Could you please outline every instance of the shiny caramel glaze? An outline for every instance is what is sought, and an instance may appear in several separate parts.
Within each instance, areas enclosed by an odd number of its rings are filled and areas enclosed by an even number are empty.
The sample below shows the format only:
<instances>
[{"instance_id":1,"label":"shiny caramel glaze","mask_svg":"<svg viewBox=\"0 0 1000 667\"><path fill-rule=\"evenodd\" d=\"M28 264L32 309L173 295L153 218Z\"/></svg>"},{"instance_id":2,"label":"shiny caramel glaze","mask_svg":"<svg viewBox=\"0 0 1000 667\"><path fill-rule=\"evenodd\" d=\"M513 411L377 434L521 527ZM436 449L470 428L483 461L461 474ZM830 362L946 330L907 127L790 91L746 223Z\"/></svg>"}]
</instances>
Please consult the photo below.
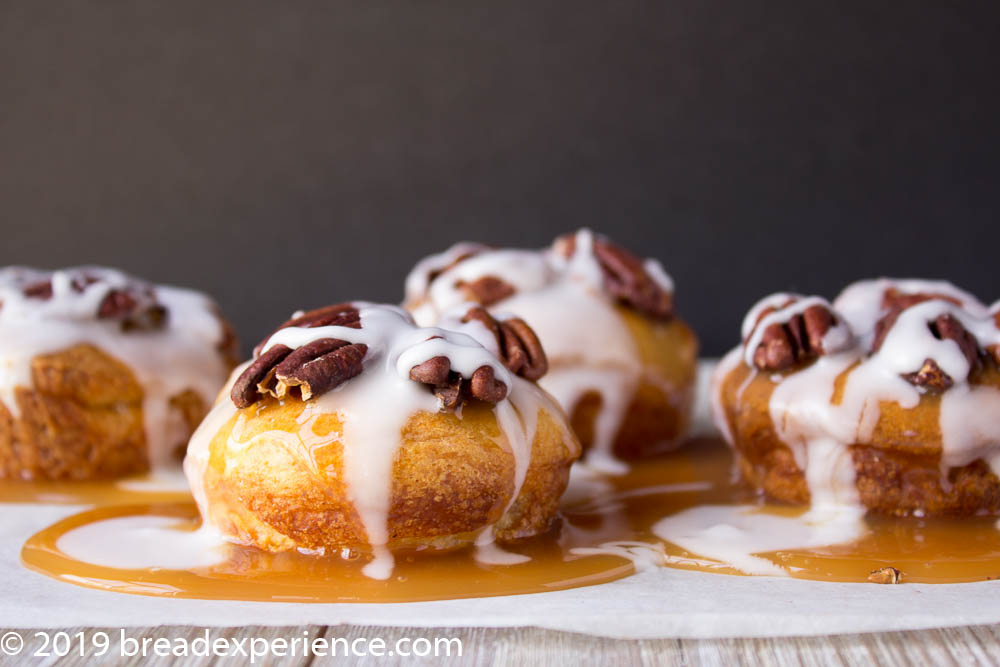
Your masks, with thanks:
<instances>
[{"instance_id":1,"label":"shiny caramel glaze","mask_svg":"<svg viewBox=\"0 0 1000 667\"><path fill-rule=\"evenodd\" d=\"M665 322L654 320L623 306L616 306L615 310L623 320L635 343L643 371L612 445L612 454L626 461L652 457L672 450L682 443L688 431L697 369L698 342L694 333L686 323L676 317ZM602 406L602 397L597 391L590 391L581 396L575 406L566 406L571 418L571 423L585 450L594 442L594 424Z\"/></svg>"},{"instance_id":2,"label":"shiny caramel glaze","mask_svg":"<svg viewBox=\"0 0 1000 667\"><path fill-rule=\"evenodd\" d=\"M903 409L896 403L884 400L880 405L880 416L869 443L850 445L860 500L867 509L883 514L906 515L918 510L924 514L973 516L979 514L1000 514L1000 481L983 460L978 459L967 465L949 469L944 482L940 466L942 439L939 423L941 395L925 392L914 409ZM769 403L776 384L770 373L757 371L739 363L723 380L720 398L731 430L741 472L753 485L778 501L804 505L810 502L809 489L789 447L779 439L770 416ZM1000 369L991 361L969 381L974 386L1000 387ZM857 367L851 366L836 379L832 402L838 405L848 375Z\"/></svg>"},{"instance_id":3,"label":"shiny caramel glaze","mask_svg":"<svg viewBox=\"0 0 1000 667\"><path fill-rule=\"evenodd\" d=\"M229 545L226 561L216 566L185 571L155 569L125 570L96 566L69 558L57 548L58 538L74 528L111 517L150 514L178 517L178 530L194 530L200 522L192 503L104 508L74 515L32 536L21 553L25 566L60 580L88 587L137 594L208 599L332 602L394 602L493 596L547 591L598 584L626 576L636 571L632 563L621 557L603 554L580 557L572 552L579 549L611 544L637 544L661 555L665 565L673 568L739 575L738 571L655 538L649 528L663 517L704 504L760 504L760 512L796 517L803 509L785 505L764 505L750 488L733 482L732 458L721 440L697 440L675 454L635 465L629 474L619 477L595 477L587 484L572 487L562 506L563 520L551 532L507 546L510 551L530 556L531 560L519 565L493 566L478 564L470 547L444 552L397 551L397 565L392 578L383 582L362 576L360 570L369 556L354 549L344 559L336 555L319 556L290 552L274 554L247 547ZM867 520L868 534L852 544L758 554L788 568L791 577L825 581L866 582L872 570L893 566L902 572L903 582L950 583L988 580L1000 576L1000 532L989 518L928 518L871 516Z\"/></svg>"}]
</instances>

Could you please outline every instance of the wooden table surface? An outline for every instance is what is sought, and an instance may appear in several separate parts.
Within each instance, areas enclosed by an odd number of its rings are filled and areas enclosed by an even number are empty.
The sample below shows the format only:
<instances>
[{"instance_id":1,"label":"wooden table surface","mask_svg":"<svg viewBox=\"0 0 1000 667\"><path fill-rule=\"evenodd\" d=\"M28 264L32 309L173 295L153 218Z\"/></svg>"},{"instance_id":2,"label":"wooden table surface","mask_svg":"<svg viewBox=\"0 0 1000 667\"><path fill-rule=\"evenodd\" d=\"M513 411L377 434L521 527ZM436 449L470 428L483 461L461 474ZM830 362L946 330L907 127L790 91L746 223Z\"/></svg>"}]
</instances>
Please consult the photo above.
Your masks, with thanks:
<instances>
[{"instance_id":1,"label":"wooden table surface","mask_svg":"<svg viewBox=\"0 0 1000 667\"><path fill-rule=\"evenodd\" d=\"M256 664L303 665L313 663L375 665L443 664L466 665L728 665L896 665L1000 665L1000 625L919 631L801 638L700 640L676 639L644 640L618 640L533 628L393 628L366 626L329 626L212 628L211 637L241 638L316 637L356 639L381 637L390 647L401 637L454 637L463 640L463 656L447 658L358 657L275 659L258 660ZM74 628L65 630L72 636L81 631L89 634L104 629L112 638L111 647L99 664L175 664L178 658L119 658L119 628ZM166 626L127 629L128 637L194 638L203 636L204 628ZM27 664L51 664L52 660L21 655L17 657L0 657L0 665ZM186 658L184 665L247 663L242 659ZM66 665L97 664L97 658L70 655L57 662ZM30 647L33 630L17 630Z\"/></svg>"}]
</instances>

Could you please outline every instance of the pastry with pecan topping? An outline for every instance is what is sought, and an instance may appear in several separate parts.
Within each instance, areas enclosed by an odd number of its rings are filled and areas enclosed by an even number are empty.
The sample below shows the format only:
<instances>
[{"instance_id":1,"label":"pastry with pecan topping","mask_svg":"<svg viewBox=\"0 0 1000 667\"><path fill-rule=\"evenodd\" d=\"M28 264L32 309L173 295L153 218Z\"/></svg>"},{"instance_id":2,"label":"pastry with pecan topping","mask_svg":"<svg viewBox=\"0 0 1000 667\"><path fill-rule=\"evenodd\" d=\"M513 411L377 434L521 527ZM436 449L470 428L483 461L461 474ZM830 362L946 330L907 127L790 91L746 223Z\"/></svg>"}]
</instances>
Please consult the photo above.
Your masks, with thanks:
<instances>
[{"instance_id":1,"label":"pastry with pecan topping","mask_svg":"<svg viewBox=\"0 0 1000 667\"><path fill-rule=\"evenodd\" d=\"M832 304L820 298L778 293L761 301L747 314L742 330L743 342L721 362L712 382L716 422L732 445L744 478L774 499L817 507L850 505L883 514L950 515L1000 514L1000 370L997 353L1000 343L996 307L990 308L971 295L945 282L882 279L858 282L846 288Z\"/></svg>"},{"instance_id":2,"label":"pastry with pecan topping","mask_svg":"<svg viewBox=\"0 0 1000 667\"><path fill-rule=\"evenodd\" d=\"M297 314L256 347L254 358L234 372L227 398L219 402L191 440L184 466L204 518L229 540L270 551L299 550L328 553L366 553L372 560L364 570L372 577L386 577L391 570L392 552L404 549L447 549L496 540L507 542L546 531L551 524L579 446L556 402L534 383L547 371L546 355L532 329L518 318L495 317L479 306L467 309L435 328L420 328L402 308L358 302L339 304Z\"/></svg>"},{"instance_id":3,"label":"pastry with pecan topping","mask_svg":"<svg viewBox=\"0 0 1000 667\"><path fill-rule=\"evenodd\" d=\"M473 302L495 313L511 313L524 318L537 332L547 352L550 370L539 384L554 395L565 409L592 462L619 467L615 459L642 459L677 447L687 433L694 384L698 344L692 330L675 314L673 283L656 260L643 260L603 236L584 230L558 238L549 249L539 250L494 249L464 242L445 252L420 261L407 278L405 305L421 324L437 324L449 309Z\"/></svg>"},{"instance_id":4,"label":"pastry with pecan topping","mask_svg":"<svg viewBox=\"0 0 1000 667\"><path fill-rule=\"evenodd\" d=\"M0 412L0 477L15 479L81 480L115 478L148 471L151 466L177 464L188 438L205 414L238 358L238 345L232 330L209 298L197 292L147 283L115 270L97 267L82 267L50 272L18 267L0 269Z\"/></svg>"}]
</instances>

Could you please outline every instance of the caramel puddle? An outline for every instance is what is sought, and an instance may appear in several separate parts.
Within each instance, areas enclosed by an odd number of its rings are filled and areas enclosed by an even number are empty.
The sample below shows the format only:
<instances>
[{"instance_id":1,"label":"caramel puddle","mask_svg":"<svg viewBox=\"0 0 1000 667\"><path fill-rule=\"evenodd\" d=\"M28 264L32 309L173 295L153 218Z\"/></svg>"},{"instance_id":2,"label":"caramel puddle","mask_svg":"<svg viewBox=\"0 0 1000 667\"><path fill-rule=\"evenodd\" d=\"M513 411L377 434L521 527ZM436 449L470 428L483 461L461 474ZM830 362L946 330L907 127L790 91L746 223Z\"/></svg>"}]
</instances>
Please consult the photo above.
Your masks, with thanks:
<instances>
[{"instance_id":1,"label":"caramel puddle","mask_svg":"<svg viewBox=\"0 0 1000 667\"><path fill-rule=\"evenodd\" d=\"M194 503L174 504L100 508L72 516L34 535L22 549L22 560L27 567L66 582L84 586L127 593L186 598L260 601L335 602L401 602L490 596L549 591L601 583L623 577L634 571L631 564L615 557L575 558L563 563L563 552L557 540L541 539L521 543L517 551L531 557L531 561L515 566L488 566L475 563L471 549L429 556L397 553L395 570L389 580L374 580L360 573L367 558L318 557L292 552L273 554L235 545L227 545L224 561L216 565L186 570L110 568L74 560L59 549L58 539L75 528L100 520L137 515L165 516L178 518L178 530L194 531L200 523Z\"/></svg>"},{"instance_id":2,"label":"caramel puddle","mask_svg":"<svg viewBox=\"0 0 1000 667\"><path fill-rule=\"evenodd\" d=\"M169 517L177 520L176 534L191 533L200 523L193 503L149 504L98 508L69 517L31 537L22 550L22 560L28 568L76 585L128 593L186 598L264 601L341 602L398 602L481 597L550 591L599 584L622 578L647 565L729 574L743 574L734 566L659 538L653 529L667 517L710 517L713 506L725 517L749 512L751 519L803 525L803 509L761 503L748 489L732 481L731 455L721 440L703 439L689 443L682 452L633 466L628 474L618 477L593 474L576 475L563 503L561 524L545 535L504 547L531 560L515 565L486 565L476 562L473 548L447 553L397 553L397 566L390 580L374 580L360 574L369 557L363 555L322 557L297 553L272 554L228 544L217 564L180 570L159 568L125 569L97 565L74 558L59 547L60 538L78 528L121 517ZM864 534L846 544L754 552L751 558L791 577L824 581L865 582L872 571L889 565L903 571L904 582L951 583L988 580L1000 576L1000 533L993 518L937 519L871 517L857 520ZM708 523L697 528L722 539L718 543L740 545L730 526Z\"/></svg>"}]
</instances>

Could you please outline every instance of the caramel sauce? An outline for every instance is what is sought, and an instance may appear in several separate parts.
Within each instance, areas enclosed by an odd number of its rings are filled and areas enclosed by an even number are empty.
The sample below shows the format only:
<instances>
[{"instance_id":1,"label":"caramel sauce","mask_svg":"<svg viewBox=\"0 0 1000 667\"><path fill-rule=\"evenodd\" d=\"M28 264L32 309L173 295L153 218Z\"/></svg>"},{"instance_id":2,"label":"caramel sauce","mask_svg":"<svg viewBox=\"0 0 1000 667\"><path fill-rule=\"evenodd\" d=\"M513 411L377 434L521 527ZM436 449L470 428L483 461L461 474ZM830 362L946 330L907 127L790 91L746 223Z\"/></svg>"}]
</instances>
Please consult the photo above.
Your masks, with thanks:
<instances>
[{"instance_id":1,"label":"caramel sauce","mask_svg":"<svg viewBox=\"0 0 1000 667\"><path fill-rule=\"evenodd\" d=\"M682 451L657 460L635 464L626 476L594 476L573 488L564 499L561 523L546 535L505 546L506 550L531 557L526 563L504 566L477 564L472 548L445 553L398 553L392 578L380 582L360 574L369 556L362 554L316 556L296 552L275 554L229 544L223 561L215 565L187 570L110 568L76 560L59 549L59 538L82 525L118 517L150 515L176 518L178 531L194 531L200 523L195 506L189 502L102 507L72 516L32 536L22 550L22 562L29 568L68 583L133 594L206 599L321 602L400 602L533 593L599 584L627 576L637 569L631 560L611 553L614 545L636 546L669 567L738 575L736 568L684 550L653 535L652 526L668 515L704 505L757 505L759 513L784 517L802 516L803 508L765 504L746 487L733 482L731 454L720 440L703 439L690 442ZM866 582L871 571L888 566L901 570L904 582L951 583L987 580L1000 576L1000 533L991 517L937 519L867 517L867 534L848 544L755 554L787 569L790 577L825 581Z\"/></svg>"},{"instance_id":2,"label":"caramel sauce","mask_svg":"<svg viewBox=\"0 0 1000 667\"><path fill-rule=\"evenodd\" d=\"M62 481L40 480L0 480L0 503L34 503L64 505L117 505L143 503L181 502L190 500L191 495L189 491L158 483L152 476L138 476L116 481Z\"/></svg>"}]
</instances>

